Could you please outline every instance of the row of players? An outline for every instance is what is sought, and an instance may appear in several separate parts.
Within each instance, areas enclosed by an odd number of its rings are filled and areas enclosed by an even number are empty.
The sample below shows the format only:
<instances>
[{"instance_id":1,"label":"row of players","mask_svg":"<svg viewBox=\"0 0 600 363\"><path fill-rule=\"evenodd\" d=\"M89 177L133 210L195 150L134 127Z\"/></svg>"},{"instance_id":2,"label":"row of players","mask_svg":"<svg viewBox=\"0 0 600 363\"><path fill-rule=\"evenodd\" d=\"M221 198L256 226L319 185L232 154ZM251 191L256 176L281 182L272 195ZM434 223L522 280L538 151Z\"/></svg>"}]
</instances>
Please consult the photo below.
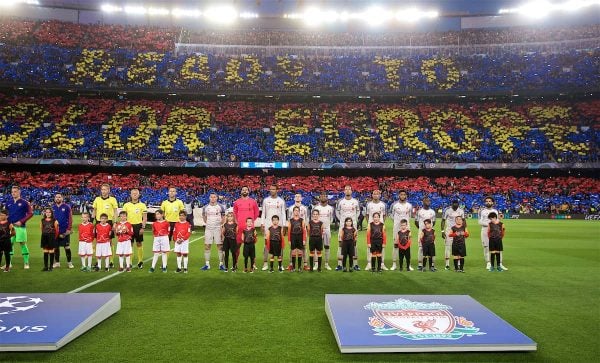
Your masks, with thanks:
<instances>
[{"instance_id":1,"label":"row of players","mask_svg":"<svg viewBox=\"0 0 600 363\"><path fill-rule=\"evenodd\" d=\"M329 204L325 192L320 195L320 203L312 209L318 212L318 220L323 223L322 243L325 254L325 268L329 270L331 233L330 228L335 213L338 219L346 222L349 217L353 229L360 211L358 201L352 197L352 187L347 185L344 192L345 197L338 202L335 211ZM205 223L205 265L201 269L206 270L210 269L210 253L212 244L216 244L219 251L220 270L227 270L224 261L224 237L222 229L225 222L225 208L217 202L217 194L210 194L210 203L203 207L203 216ZM12 254L12 244L20 242L26 270L29 266L25 222L32 216L30 204L20 197L20 188L14 185L11 190L11 198L5 204L9 213L7 223L13 224L15 232L10 243L3 243L3 250L8 259ZM147 208L140 200L140 191L134 188L131 192L131 201L126 203L123 208L125 220L132 226L131 244L137 243L138 267L143 269L143 232L147 222ZM72 216L70 208L64 201L61 194L57 194L51 210L58 225L54 255L56 259L48 268L59 267L60 247L64 247L68 264L72 269L69 235L72 231ZM269 196L263 199L263 216L261 226L265 235L265 247L263 253L263 270L269 270L269 249L270 243L267 232L274 222L274 216L278 217L278 225L285 226L286 207L285 202L279 195L276 184L269 187ZM243 244L243 232L249 218L254 223L259 213L258 206L255 200L249 197L249 187L242 187L240 198L234 202L232 216L237 226L236 245ZM115 198L110 195L110 186L104 183L101 187L101 194L93 202L97 225L102 223L102 214L110 226L109 242L114 235L113 218L117 216L117 203ZM464 222L464 213L457 200L443 212L442 227L442 236L445 241L445 255L446 269L449 269L453 240L457 237L449 234L456 223L457 217ZM183 202L176 198L177 190L173 186L168 192L169 196L161 205L163 216L168 224L168 241L172 240L176 224L181 220L180 212L184 211ZM487 197L484 202L485 206L479 213L479 223L482 227L481 236L487 269L492 269L492 262L490 250L489 227L491 214L498 216L498 211L493 208L493 198ZM411 230L408 222L412 215L413 207L407 200L407 191L400 191L398 201L392 205L393 235L396 240L403 220L407 221L407 228ZM426 228L426 220L430 220L432 228L435 224L435 213L430 207L429 198L423 198L423 206L415 214L415 223L421 235ZM381 192L376 189L372 194L372 200L367 206L367 221L374 221L376 212L381 222L385 217L385 204L380 200ZM376 247L375 255L369 250L367 270L375 269L374 262L383 270L387 270L383 260L383 243L380 253ZM309 232L307 220L308 209L301 204L301 199L297 199L290 209L298 208L299 217L303 222L301 229L304 236ZM499 270L507 270L502 264L502 247L501 243L492 249ZM421 238L419 238L418 258L419 270L423 268L424 257L433 257L431 251L425 250L428 254L424 256ZM290 260L294 261L307 255L305 237L301 254L293 249L290 253ZM353 255L347 254L346 258L352 261L352 270L359 270L357 251L355 247ZM343 269L343 239L340 235L340 247L338 251L338 270ZM394 243L393 264L391 269L396 269L397 258L400 254L400 244ZM434 268L432 258L429 267ZM110 255L115 255L113 246ZM48 249L48 260L52 258ZM0 240L3 235L1 227L0 232Z\"/></svg>"}]
</instances>

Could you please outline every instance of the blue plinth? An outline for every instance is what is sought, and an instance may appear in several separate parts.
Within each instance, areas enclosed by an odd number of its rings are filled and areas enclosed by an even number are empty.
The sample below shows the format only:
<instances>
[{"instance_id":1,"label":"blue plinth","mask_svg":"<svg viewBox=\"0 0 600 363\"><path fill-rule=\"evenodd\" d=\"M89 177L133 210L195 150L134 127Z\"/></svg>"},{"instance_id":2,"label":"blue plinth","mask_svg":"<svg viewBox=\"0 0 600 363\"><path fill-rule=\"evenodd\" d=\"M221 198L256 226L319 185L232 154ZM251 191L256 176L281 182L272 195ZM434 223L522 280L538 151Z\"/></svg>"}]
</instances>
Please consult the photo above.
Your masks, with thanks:
<instances>
[{"instance_id":1,"label":"blue plinth","mask_svg":"<svg viewBox=\"0 0 600 363\"><path fill-rule=\"evenodd\" d=\"M538 348L535 342L468 295L372 295L328 294L325 298L325 309L341 353L408 352L496 351L534 351Z\"/></svg>"}]
</instances>

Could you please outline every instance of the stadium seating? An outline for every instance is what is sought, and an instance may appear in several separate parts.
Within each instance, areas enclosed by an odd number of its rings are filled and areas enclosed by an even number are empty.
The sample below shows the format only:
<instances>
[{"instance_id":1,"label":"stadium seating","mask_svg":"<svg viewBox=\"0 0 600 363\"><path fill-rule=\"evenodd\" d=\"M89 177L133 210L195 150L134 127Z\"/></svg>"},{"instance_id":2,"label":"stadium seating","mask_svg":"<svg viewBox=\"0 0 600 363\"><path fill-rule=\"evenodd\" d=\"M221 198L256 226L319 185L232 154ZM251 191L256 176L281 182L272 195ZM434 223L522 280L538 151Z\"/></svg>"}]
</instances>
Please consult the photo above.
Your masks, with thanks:
<instances>
[{"instance_id":1,"label":"stadium seating","mask_svg":"<svg viewBox=\"0 0 600 363\"><path fill-rule=\"evenodd\" d=\"M490 102L412 103L379 104L373 103L294 103L284 104L242 101L200 101L124 100L89 98L38 97L34 98L0 96L0 156L9 157L146 160L237 161L357 162L361 161L382 162L597 162L598 158L600 100L564 101Z\"/></svg>"},{"instance_id":2,"label":"stadium seating","mask_svg":"<svg viewBox=\"0 0 600 363\"><path fill-rule=\"evenodd\" d=\"M300 193L304 196L303 203L307 205L317 198L320 192L327 191L332 202L342 197L344 186L348 184L352 186L356 197L363 203L374 189L380 188L383 192L383 200L390 206L397 197L397 192L403 188L409 192L409 201L419 207L424 196L429 196L436 210L448 206L453 198L458 198L469 212L476 212L486 195L493 195L499 209L509 213L519 213L524 207L532 213L550 213L564 204L569 205L569 213L588 213L600 209L600 183L597 179L578 177L558 177L548 178L503 176L494 178L474 177L403 178L393 177L333 177L303 176L291 177L229 176L225 178L218 176L167 175L111 174L102 173L98 174L85 173L79 174L48 174L24 172L0 173L0 189L6 197L10 193L9 186L13 183L21 185L25 197L31 199L38 208L51 204L54 193L62 192L77 209L83 204L88 203L99 193L101 183L111 183L112 192L121 205L128 200L130 188L139 187L142 191L142 200L151 205L158 205L166 198L168 186L178 186L178 197L186 201L194 201L201 205L208 203L209 194L213 191L217 192L221 202L229 206L238 196L242 185L250 186L252 197L260 199L267 195L268 186L274 183L279 185L281 194L290 206L293 202L293 194Z\"/></svg>"}]
</instances>

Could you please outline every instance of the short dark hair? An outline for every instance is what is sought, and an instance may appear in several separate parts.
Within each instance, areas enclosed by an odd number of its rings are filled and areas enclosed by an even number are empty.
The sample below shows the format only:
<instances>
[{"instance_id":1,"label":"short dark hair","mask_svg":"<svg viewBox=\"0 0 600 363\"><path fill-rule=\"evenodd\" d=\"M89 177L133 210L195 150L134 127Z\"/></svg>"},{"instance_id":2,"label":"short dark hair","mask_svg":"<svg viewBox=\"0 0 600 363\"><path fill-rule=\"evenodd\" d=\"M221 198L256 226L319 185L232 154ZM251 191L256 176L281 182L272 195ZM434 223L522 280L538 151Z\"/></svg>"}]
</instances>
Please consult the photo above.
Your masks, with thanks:
<instances>
[{"instance_id":1,"label":"short dark hair","mask_svg":"<svg viewBox=\"0 0 600 363\"><path fill-rule=\"evenodd\" d=\"M271 219L274 220L276 219L279 220L279 216L277 215L273 215Z\"/></svg>"},{"instance_id":2,"label":"short dark hair","mask_svg":"<svg viewBox=\"0 0 600 363\"><path fill-rule=\"evenodd\" d=\"M494 212L492 212L488 214L488 218L490 219L494 218L498 218L498 215Z\"/></svg>"}]
</instances>

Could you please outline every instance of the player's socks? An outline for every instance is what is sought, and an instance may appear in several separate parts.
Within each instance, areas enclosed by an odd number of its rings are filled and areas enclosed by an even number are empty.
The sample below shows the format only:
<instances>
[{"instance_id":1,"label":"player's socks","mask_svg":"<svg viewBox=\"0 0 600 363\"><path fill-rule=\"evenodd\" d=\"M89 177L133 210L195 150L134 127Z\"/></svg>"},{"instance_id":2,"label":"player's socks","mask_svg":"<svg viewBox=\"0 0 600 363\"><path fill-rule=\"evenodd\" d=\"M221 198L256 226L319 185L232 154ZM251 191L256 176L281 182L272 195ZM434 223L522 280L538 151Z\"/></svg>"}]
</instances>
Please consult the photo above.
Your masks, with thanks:
<instances>
[{"instance_id":1,"label":"player's socks","mask_svg":"<svg viewBox=\"0 0 600 363\"><path fill-rule=\"evenodd\" d=\"M81 262L82 268L85 268L86 266L86 257L84 256L85 257L81 257Z\"/></svg>"},{"instance_id":2,"label":"player's socks","mask_svg":"<svg viewBox=\"0 0 600 363\"><path fill-rule=\"evenodd\" d=\"M90 270L92 266L92 256L88 256L88 264L87 266Z\"/></svg>"},{"instance_id":3,"label":"player's socks","mask_svg":"<svg viewBox=\"0 0 600 363\"><path fill-rule=\"evenodd\" d=\"M152 265L151 265L153 269L155 268L158 260L159 255L158 253L154 253L152 260Z\"/></svg>"},{"instance_id":4,"label":"player's socks","mask_svg":"<svg viewBox=\"0 0 600 363\"><path fill-rule=\"evenodd\" d=\"M137 249L137 253L138 265L141 262L143 262L143 248L142 246L138 246Z\"/></svg>"},{"instance_id":5,"label":"player's socks","mask_svg":"<svg viewBox=\"0 0 600 363\"><path fill-rule=\"evenodd\" d=\"M501 264L501 260L500 253L496 253L496 259L497 265L499 268Z\"/></svg>"},{"instance_id":6,"label":"player's socks","mask_svg":"<svg viewBox=\"0 0 600 363\"><path fill-rule=\"evenodd\" d=\"M310 269L313 270L314 262L314 257L311 253L311 256L309 258Z\"/></svg>"},{"instance_id":7,"label":"player's socks","mask_svg":"<svg viewBox=\"0 0 600 363\"><path fill-rule=\"evenodd\" d=\"M49 266L51 269L54 263L54 253L49 253L49 259L50 257Z\"/></svg>"},{"instance_id":8,"label":"player's socks","mask_svg":"<svg viewBox=\"0 0 600 363\"><path fill-rule=\"evenodd\" d=\"M280 271L282 268L283 262L281 258L278 259L278 265Z\"/></svg>"},{"instance_id":9,"label":"player's socks","mask_svg":"<svg viewBox=\"0 0 600 363\"><path fill-rule=\"evenodd\" d=\"M186 269L188 268L188 256L186 255L187 256L183 256L183 268Z\"/></svg>"},{"instance_id":10,"label":"player's socks","mask_svg":"<svg viewBox=\"0 0 600 363\"><path fill-rule=\"evenodd\" d=\"M26 244L22 244L21 247L21 251L25 265L28 265L29 263L29 250L27 245Z\"/></svg>"},{"instance_id":11,"label":"player's socks","mask_svg":"<svg viewBox=\"0 0 600 363\"><path fill-rule=\"evenodd\" d=\"M325 253L324 260L325 258L325 263L329 263L328 262L330 258L330 246L324 246L325 251L324 255Z\"/></svg>"},{"instance_id":12,"label":"player's socks","mask_svg":"<svg viewBox=\"0 0 600 363\"><path fill-rule=\"evenodd\" d=\"M72 259L72 252L70 248L65 248L65 253L67 261L67 263L71 263Z\"/></svg>"},{"instance_id":13,"label":"player's socks","mask_svg":"<svg viewBox=\"0 0 600 363\"><path fill-rule=\"evenodd\" d=\"M490 256L489 247L485 247L484 245L483 251L484 255L484 259L485 259L487 263L488 263L492 262L490 260Z\"/></svg>"},{"instance_id":14,"label":"player's socks","mask_svg":"<svg viewBox=\"0 0 600 363\"><path fill-rule=\"evenodd\" d=\"M166 253L162 253L162 267L163 269L167 268L167 259L168 257Z\"/></svg>"},{"instance_id":15,"label":"player's socks","mask_svg":"<svg viewBox=\"0 0 600 363\"><path fill-rule=\"evenodd\" d=\"M296 257L292 256L291 260L292 262L292 270L295 270L296 266Z\"/></svg>"},{"instance_id":16,"label":"player's socks","mask_svg":"<svg viewBox=\"0 0 600 363\"><path fill-rule=\"evenodd\" d=\"M458 270L459 268L459 263L458 265L459 259L455 259L453 260L454 264L455 270Z\"/></svg>"},{"instance_id":17,"label":"player's socks","mask_svg":"<svg viewBox=\"0 0 600 363\"><path fill-rule=\"evenodd\" d=\"M322 256L318 256L317 261L318 270L321 271L322 263Z\"/></svg>"},{"instance_id":18,"label":"player's socks","mask_svg":"<svg viewBox=\"0 0 600 363\"><path fill-rule=\"evenodd\" d=\"M464 258L460 258L460 267L461 271L464 270L464 266L465 260Z\"/></svg>"},{"instance_id":19,"label":"player's socks","mask_svg":"<svg viewBox=\"0 0 600 363\"><path fill-rule=\"evenodd\" d=\"M60 262L60 247L56 247L58 248L55 248L54 253L54 258L55 262Z\"/></svg>"},{"instance_id":20,"label":"player's socks","mask_svg":"<svg viewBox=\"0 0 600 363\"><path fill-rule=\"evenodd\" d=\"M43 255L44 263L44 268L46 269L48 268L49 254L46 252L44 252L44 257ZM7 266L9 266L8 263Z\"/></svg>"},{"instance_id":21,"label":"player's socks","mask_svg":"<svg viewBox=\"0 0 600 363\"><path fill-rule=\"evenodd\" d=\"M221 249L218 250L218 254L219 260L220 265L223 265L224 259L224 253L222 249L222 246Z\"/></svg>"},{"instance_id":22,"label":"player's socks","mask_svg":"<svg viewBox=\"0 0 600 363\"><path fill-rule=\"evenodd\" d=\"M118 258L119 262L119 268L122 269L123 269L124 258L123 256L119 256Z\"/></svg>"},{"instance_id":23,"label":"player's socks","mask_svg":"<svg viewBox=\"0 0 600 363\"><path fill-rule=\"evenodd\" d=\"M210 254L211 254L210 250L205 250L204 252L205 264L208 266L210 262Z\"/></svg>"},{"instance_id":24,"label":"player's socks","mask_svg":"<svg viewBox=\"0 0 600 363\"><path fill-rule=\"evenodd\" d=\"M371 271L375 271L376 267L376 258L375 256L371 256Z\"/></svg>"},{"instance_id":25,"label":"player's socks","mask_svg":"<svg viewBox=\"0 0 600 363\"><path fill-rule=\"evenodd\" d=\"M270 270L273 270L274 268L274 260L272 257L269 262Z\"/></svg>"},{"instance_id":26,"label":"player's socks","mask_svg":"<svg viewBox=\"0 0 600 363\"><path fill-rule=\"evenodd\" d=\"M380 271L382 270L383 258L382 256L378 256L377 259L377 270Z\"/></svg>"},{"instance_id":27,"label":"player's socks","mask_svg":"<svg viewBox=\"0 0 600 363\"><path fill-rule=\"evenodd\" d=\"M126 256L125 259L126 266L124 267L129 268L131 267L131 256Z\"/></svg>"},{"instance_id":28,"label":"player's socks","mask_svg":"<svg viewBox=\"0 0 600 363\"><path fill-rule=\"evenodd\" d=\"M303 260L302 256L298 256L298 267L299 269L302 268L303 264L302 266L302 260Z\"/></svg>"},{"instance_id":29,"label":"player's socks","mask_svg":"<svg viewBox=\"0 0 600 363\"><path fill-rule=\"evenodd\" d=\"M182 256L177 256L176 258L177 264L177 268L180 269L182 268Z\"/></svg>"}]
</instances>

